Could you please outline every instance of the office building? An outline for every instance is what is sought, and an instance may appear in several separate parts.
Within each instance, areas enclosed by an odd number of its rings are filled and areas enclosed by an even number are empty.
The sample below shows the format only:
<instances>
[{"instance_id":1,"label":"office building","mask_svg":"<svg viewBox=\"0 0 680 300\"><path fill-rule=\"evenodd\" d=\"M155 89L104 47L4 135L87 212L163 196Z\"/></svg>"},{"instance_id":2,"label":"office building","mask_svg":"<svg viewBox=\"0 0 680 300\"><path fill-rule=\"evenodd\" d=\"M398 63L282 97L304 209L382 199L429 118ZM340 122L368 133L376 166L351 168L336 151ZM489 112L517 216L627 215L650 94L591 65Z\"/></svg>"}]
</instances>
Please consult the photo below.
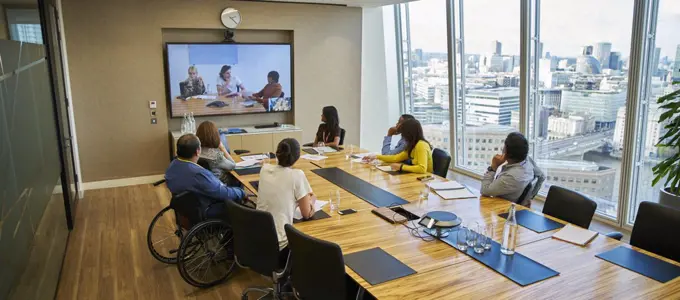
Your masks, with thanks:
<instances>
[{"instance_id":1,"label":"office building","mask_svg":"<svg viewBox=\"0 0 680 300\"><path fill-rule=\"evenodd\" d=\"M663 111L658 105L654 104L649 106L647 113L647 116L644 146L644 156L655 158L659 156L659 148L655 146L659 142L659 138L666 133L665 124L659 124L658 121ZM624 133L626 121L626 107L620 107L617 113L617 119L613 139L613 145L615 150L622 151L624 147Z\"/></svg>"},{"instance_id":2,"label":"office building","mask_svg":"<svg viewBox=\"0 0 680 300\"><path fill-rule=\"evenodd\" d=\"M583 74L579 74L570 78L571 82L571 86L572 86L574 90L600 90L601 83L604 78L600 76L593 76L589 75L585 76Z\"/></svg>"},{"instance_id":3,"label":"office building","mask_svg":"<svg viewBox=\"0 0 680 300\"><path fill-rule=\"evenodd\" d=\"M540 107L538 115L538 126L534 126L534 121L533 114L529 114L528 126L530 130L536 130L537 137L542 138L548 138L548 118L553 110L552 108L546 107ZM511 111L511 127L517 131L521 131L520 126L520 111Z\"/></svg>"},{"instance_id":4,"label":"office building","mask_svg":"<svg viewBox=\"0 0 680 300\"><path fill-rule=\"evenodd\" d=\"M543 42L539 42L539 44L537 54L539 58L543 58Z\"/></svg>"},{"instance_id":5,"label":"office building","mask_svg":"<svg viewBox=\"0 0 680 300\"><path fill-rule=\"evenodd\" d=\"M499 55L495 54L491 54L484 56L482 59L482 66L481 71L484 73L491 73L504 72L504 66L503 57Z\"/></svg>"},{"instance_id":6,"label":"office building","mask_svg":"<svg viewBox=\"0 0 680 300\"><path fill-rule=\"evenodd\" d=\"M576 113L589 113L595 118L595 130L606 129L613 129L616 122L616 117L618 109L626 104L626 95L625 91L608 91L586 90L564 90L562 93L562 106L565 112Z\"/></svg>"},{"instance_id":7,"label":"office building","mask_svg":"<svg viewBox=\"0 0 680 300\"><path fill-rule=\"evenodd\" d=\"M676 81L680 81L680 43L677 47L672 74L672 80Z\"/></svg>"},{"instance_id":8,"label":"office building","mask_svg":"<svg viewBox=\"0 0 680 300\"><path fill-rule=\"evenodd\" d=\"M551 107L558 111L561 110L561 104L562 90L558 89L539 89L539 100L541 105L547 107Z\"/></svg>"},{"instance_id":9,"label":"office building","mask_svg":"<svg viewBox=\"0 0 680 300\"><path fill-rule=\"evenodd\" d=\"M500 41L496 40L495 40L491 42L490 53L493 55L501 56L502 54L502 44Z\"/></svg>"},{"instance_id":10,"label":"office building","mask_svg":"<svg viewBox=\"0 0 680 300\"><path fill-rule=\"evenodd\" d=\"M570 87L572 84L571 79L574 74L573 72L557 71L553 72L539 72L539 81L542 82L543 87L551 89L561 87Z\"/></svg>"},{"instance_id":11,"label":"office building","mask_svg":"<svg viewBox=\"0 0 680 300\"><path fill-rule=\"evenodd\" d=\"M493 88L495 89L477 90L469 91L465 96L468 107L467 120L468 125L482 126L488 124L507 125L511 125L511 111L519 110L519 89L515 88Z\"/></svg>"},{"instance_id":12,"label":"office building","mask_svg":"<svg viewBox=\"0 0 680 300\"><path fill-rule=\"evenodd\" d=\"M497 78L497 82L498 86L505 87L519 87L519 76L517 75L498 75Z\"/></svg>"},{"instance_id":13,"label":"office building","mask_svg":"<svg viewBox=\"0 0 680 300\"><path fill-rule=\"evenodd\" d=\"M423 50L419 48L420 49L415 49L415 52L416 62L418 62L418 66L420 66L424 64L425 62L423 55Z\"/></svg>"},{"instance_id":14,"label":"office building","mask_svg":"<svg viewBox=\"0 0 680 300\"><path fill-rule=\"evenodd\" d=\"M661 48L656 47L654 51L651 64L651 70L652 76L657 76L658 74L660 59L661 52Z\"/></svg>"},{"instance_id":15,"label":"office building","mask_svg":"<svg viewBox=\"0 0 680 300\"><path fill-rule=\"evenodd\" d=\"M599 60L592 55L592 46L583 46L582 49L582 55L576 58L576 62L575 71L580 74L601 74L601 65Z\"/></svg>"},{"instance_id":16,"label":"office building","mask_svg":"<svg viewBox=\"0 0 680 300\"><path fill-rule=\"evenodd\" d=\"M546 190L552 185L557 185L578 191L593 197L598 203L598 209L605 209L600 204L610 208L615 204L611 201L613 194L612 184L613 186L616 176L616 169L600 166L594 162L536 159L537 163L546 174L546 178L543 189Z\"/></svg>"},{"instance_id":17,"label":"office building","mask_svg":"<svg viewBox=\"0 0 680 300\"><path fill-rule=\"evenodd\" d=\"M615 70L620 70L621 68L621 53L619 52L611 52L610 54L610 58L608 64L609 64L609 68Z\"/></svg>"},{"instance_id":18,"label":"office building","mask_svg":"<svg viewBox=\"0 0 680 300\"><path fill-rule=\"evenodd\" d=\"M612 44L608 42L600 42L595 45L594 54L593 54L597 59L600 63L603 69L607 67L609 63Z\"/></svg>"},{"instance_id":19,"label":"office building","mask_svg":"<svg viewBox=\"0 0 680 300\"><path fill-rule=\"evenodd\" d=\"M548 131L549 139L561 139L575 136L583 134L585 130L585 123L583 117L575 116L563 117L553 116L548 117Z\"/></svg>"},{"instance_id":20,"label":"office building","mask_svg":"<svg viewBox=\"0 0 680 300\"><path fill-rule=\"evenodd\" d=\"M448 120L438 124L429 124L423 125L423 130L425 138L431 145L432 147L441 149L450 152L450 129L449 122Z\"/></svg>"}]
</instances>

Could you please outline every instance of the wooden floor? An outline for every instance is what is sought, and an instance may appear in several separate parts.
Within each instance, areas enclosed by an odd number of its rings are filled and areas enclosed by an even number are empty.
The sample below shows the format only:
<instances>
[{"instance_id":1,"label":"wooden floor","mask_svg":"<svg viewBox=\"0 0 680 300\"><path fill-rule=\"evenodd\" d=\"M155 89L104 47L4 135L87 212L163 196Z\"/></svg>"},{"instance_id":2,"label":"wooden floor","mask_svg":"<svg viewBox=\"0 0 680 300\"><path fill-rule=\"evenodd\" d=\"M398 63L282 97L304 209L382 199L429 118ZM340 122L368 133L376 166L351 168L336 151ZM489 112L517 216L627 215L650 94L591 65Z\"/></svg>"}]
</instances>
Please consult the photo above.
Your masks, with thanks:
<instances>
[{"instance_id":1,"label":"wooden floor","mask_svg":"<svg viewBox=\"0 0 680 300\"><path fill-rule=\"evenodd\" d=\"M75 229L71 232L56 299L103 299L239 299L241 291L247 286L269 286L268 281L263 277L247 270L237 270L229 281L217 287L203 290L195 288L185 283L179 275L175 265L166 265L154 259L147 248L146 237L148 226L154 215L166 205L159 200L153 187L149 185L143 185L87 191L85 199L80 201L76 213Z\"/></svg>"}]
</instances>

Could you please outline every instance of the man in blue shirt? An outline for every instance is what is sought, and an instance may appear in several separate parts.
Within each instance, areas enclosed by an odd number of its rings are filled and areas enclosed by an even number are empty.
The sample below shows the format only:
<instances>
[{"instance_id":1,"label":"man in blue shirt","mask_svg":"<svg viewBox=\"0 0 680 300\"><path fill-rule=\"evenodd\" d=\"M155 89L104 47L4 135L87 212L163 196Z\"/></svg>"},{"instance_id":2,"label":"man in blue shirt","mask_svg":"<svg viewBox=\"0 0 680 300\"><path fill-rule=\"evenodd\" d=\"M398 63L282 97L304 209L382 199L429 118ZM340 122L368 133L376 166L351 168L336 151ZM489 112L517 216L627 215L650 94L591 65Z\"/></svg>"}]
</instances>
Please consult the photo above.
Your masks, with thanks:
<instances>
[{"instance_id":1,"label":"man in blue shirt","mask_svg":"<svg viewBox=\"0 0 680 300\"><path fill-rule=\"evenodd\" d=\"M165 173L166 185L173 194L189 191L198 195L201 199L203 203L210 203L215 200L232 201L240 201L246 198L246 193L241 189L224 185L212 172L202 167L197 164L201 150L200 140L193 134L185 134L178 139L177 144L177 159L173 160Z\"/></svg>"},{"instance_id":2,"label":"man in blue shirt","mask_svg":"<svg viewBox=\"0 0 680 300\"><path fill-rule=\"evenodd\" d=\"M403 114L399 119L396 125L388 130L387 136L384 137L382 149L381 151L382 155L392 155L397 154L404 151L406 147L406 143L404 139L400 139L394 149L390 149L391 144L393 135L400 134L400 129L401 125L404 121L415 118L409 114Z\"/></svg>"}]
</instances>

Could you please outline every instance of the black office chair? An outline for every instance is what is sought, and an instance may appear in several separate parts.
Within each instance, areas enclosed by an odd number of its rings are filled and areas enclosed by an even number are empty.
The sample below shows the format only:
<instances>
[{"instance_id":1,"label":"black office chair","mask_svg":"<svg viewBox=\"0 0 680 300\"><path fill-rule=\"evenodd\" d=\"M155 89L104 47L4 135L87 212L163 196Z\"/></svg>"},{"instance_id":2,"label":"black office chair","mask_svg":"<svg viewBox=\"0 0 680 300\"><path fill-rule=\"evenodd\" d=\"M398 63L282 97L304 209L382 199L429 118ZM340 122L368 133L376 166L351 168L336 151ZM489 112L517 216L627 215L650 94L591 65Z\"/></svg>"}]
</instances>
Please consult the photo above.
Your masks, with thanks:
<instances>
[{"instance_id":1,"label":"black office chair","mask_svg":"<svg viewBox=\"0 0 680 300\"><path fill-rule=\"evenodd\" d=\"M232 227L234 239L234 251L236 263L240 266L250 269L273 280L273 287L250 287L244 290L242 294L242 299L248 299L248 294L252 292L260 292L265 293L265 296L274 296L275 300L283 297L282 286L285 276L287 276L289 263L284 266L280 266L279 260L280 250L276 230L273 218L271 214L267 212L255 210L229 201L227 201L226 208L228 217Z\"/></svg>"},{"instance_id":2,"label":"black office chair","mask_svg":"<svg viewBox=\"0 0 680 300\"><path fill-rule=\"evenodd\" d=\"M432 152L433 166L433 173L438 176L446 178L449 168L451 161L451 157L446 151L436 148Z\"/></svg>"},{"instance_id":3,"label":"black office chair","mask_svg":"<svg viewBox=\"0 0 680 300\"><path fill-rule=\"evenodd\" d=\"M210 170L210 166L207 159L203 158L199 158L197 164L205 169Z\"/></svg>"},{"instance_id":4,"label":"black office chair","mask_svg":"<svg viewBox=\"0 0 680 300\"><path fill-rule=\"evenodd\" d=\"M596 202L582 194L565 188L553 185L549 189L542 212L545 214L555 217L583 228L589 228L597 206Z\"/></svg>"},{"instance_id":5,"label":"black office chair","mask_svg":"<svg viewBox=\"0 0 680 300\"><path fill-rule=\"evenodd\" d=\"M285 93L283 92L282 91L279 97L280 98L285 98Z\"/></svg>"},{"instance_id":6,"label":"black office chair","mask_svg":"<svg viewBox=\"0 0 680 300\"><path fill-rule=\"evenodd\" d=\"M528 204L525 202L529 202L529 205L526 206L530 206L530 201L526 201L526 199L528 196L533 186L532 182L530 182L525 188L520 196L515 202L517 204L523 205Z\"/></svg>"},{"instance_id":7,"label":"black office chair","mask_svg":"<svg viewBox=\"0 0 680 300\"><path fill-rule=\"evenodd\" d=\"M680 239L676 238L680 235L680 210L653 202L642 202L639 206L634 226L631 234L630 245L635 246L673 260L680 262Z\"/></svg>"},{"instance_id":8,"label":"black office chair","mask_svg":"<svg viewBox=\"0 0 680 300\"><path fill-rule=\"evenodd\" d=\"M294 291L298 299L311 299L342 300L346 299L346 278L343 254L341 248L336 244L309 236L299 231L289 224L285 224L285 229L289 244L291 267L291 280Z\"/></svg>"},{"instance_id":9,"label":"black office chair","mask_svg":"<svg viewBox=\"0 0 680 300\"><path fill-rule=\"evenodd\" d=\"M340 136L339 145L343 145L344 143L345 136L346 134L346 130L341 128Z\"/></svg>"}]
</instances>

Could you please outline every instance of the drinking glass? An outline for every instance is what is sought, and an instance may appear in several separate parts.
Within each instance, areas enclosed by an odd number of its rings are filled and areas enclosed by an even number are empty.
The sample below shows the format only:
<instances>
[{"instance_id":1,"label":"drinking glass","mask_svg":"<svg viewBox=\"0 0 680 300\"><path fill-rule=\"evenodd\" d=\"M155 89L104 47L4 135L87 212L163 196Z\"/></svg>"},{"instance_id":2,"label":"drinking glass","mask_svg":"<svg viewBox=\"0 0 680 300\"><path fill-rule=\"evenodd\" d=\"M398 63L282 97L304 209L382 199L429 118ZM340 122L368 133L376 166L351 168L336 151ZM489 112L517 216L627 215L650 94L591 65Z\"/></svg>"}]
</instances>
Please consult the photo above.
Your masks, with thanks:
<instances>
[{"instance_id":1,"label":"drinking glass","mask_svg":"<svg viewBox=\"0 0 680 300\"><path fill-rule=\"evenodd\" d=\"M339 190L334 190L336 191L330 191L329 194L329 203L331 212L334 211L339 211L340 209L340 194Z\"/></svg>"},{"instance_id":2,"label":"drinking glass","mask_svg":"<svg viewBox=\"0 0 680 300\"><path fill-rule=\"evenodd\" d=\"M476 230L476 237L475 242L473 248L474 252L478 253L479 254L483 253L485 250L486 237L485 234L485 228L481 225L477 225Z\"/></svg>"},{"instance_id":3,"label":"drinking glass","mask_svg":"<svg viewBox=\"0 0 680 300\"><path fill-rule=\"evenodd\" d=\"M477 239L477 233L475 230L475 228L479 226L478 224L474 223L473 223L468 226L468 233L466 242L469 247L474 247Z\"/></svg>"},{"instance_id":4,"label":"drinking glass","mask_svg":"<svg viewBox=\"0 0 680 300\"><path fill-rule=\"evenodd\" d=\"M491 223L486 226L486 232L484 242L484 249L488 250L491 249L493 241L493 238L495 230L495 224L493 223Z\"/></svg>"},{"instance_id":5,"label":"drinking glass","mask_svg":"<svg viewBox=\"0 0 680 300\"><path fill-rule=\"evenodd\" d=\"M457 248L462 251L466 251L468 247L467 243L468 233L468 229L460 224L459 228L457 231Z\"/></svg>"},{"instance_id":6,"label":"drinking glass","mask_svg":"<svg viewBox=\"0 0 680 300\"><path fill-rule=\"evenodd\" d=\"M352 155L354 154L354 146L349 144L348 149L345 150L345 156L346 160L348 160L352 159Z\"/></svg>"},{"instance_id":7,"label":"drinking glass","mask_svg":"<svg viewBox=\"0 0 680 300\"><path fill-rule=\"evenodd\" d=\"M430 193L429 186L428 187L427 183L423 183L423 186L420 192L419 197L419 201L426 200L429 198L429 191Z\"/></svg>"}]
</instances>

